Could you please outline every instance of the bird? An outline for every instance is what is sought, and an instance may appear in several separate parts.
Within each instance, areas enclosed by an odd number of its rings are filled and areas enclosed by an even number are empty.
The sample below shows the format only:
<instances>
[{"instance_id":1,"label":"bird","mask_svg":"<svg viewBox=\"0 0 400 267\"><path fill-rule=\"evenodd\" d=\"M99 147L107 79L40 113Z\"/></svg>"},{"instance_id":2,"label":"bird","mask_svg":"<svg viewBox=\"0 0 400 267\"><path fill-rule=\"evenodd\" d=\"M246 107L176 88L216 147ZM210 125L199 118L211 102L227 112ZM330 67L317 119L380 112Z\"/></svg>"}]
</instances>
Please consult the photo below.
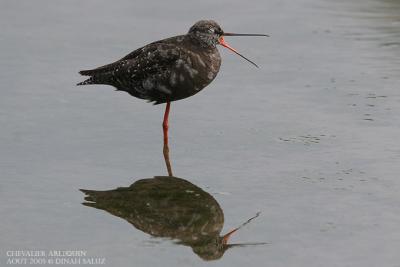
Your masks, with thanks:
<instances>
[{"instance_id":1,"label":"bird","mask_svg":"<svg viewBox=\"0 0 400 267\"><path fill-rule=\"evenodd\" d=\"M221 63L221 57L216 45L223 46L258 68L257 64L244 56L226 42L224 36L269 36L265 34L237 33L230 33L224 32L218 23L213 20L200 20L193 25L186 34L172 37L153 42L135 50L122 58L112 63L92 69L82 70L78 73L89 78L76 85L93 85L100 84L113 86L118 91L124 91L137 98L146 100L156 105L166 103L162 126L163 130L163 154L169 176L173 176L169 155L168 135L169 123L169 117L171 102L187 98L198 93L215 79L220 69Z\"/></svg>"}]
</instances>

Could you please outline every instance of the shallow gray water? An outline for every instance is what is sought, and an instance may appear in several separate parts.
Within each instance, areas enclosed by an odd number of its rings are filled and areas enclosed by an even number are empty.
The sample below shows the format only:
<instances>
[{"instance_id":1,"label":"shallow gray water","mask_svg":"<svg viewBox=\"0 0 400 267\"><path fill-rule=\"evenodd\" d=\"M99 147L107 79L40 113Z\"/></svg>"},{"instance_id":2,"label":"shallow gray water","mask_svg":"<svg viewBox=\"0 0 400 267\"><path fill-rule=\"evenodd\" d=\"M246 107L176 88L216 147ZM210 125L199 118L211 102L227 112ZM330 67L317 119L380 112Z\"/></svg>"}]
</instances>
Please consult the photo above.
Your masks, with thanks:
<instances>
[{"instance_id":1,"label":"shallow gray water","mask_svg":"<svg viewBox=\"0 0 400 267\"><path fill-rule=\"evenodd\" d=\"M400 266L400 184L399 178L400 94L400 1L374 0L333 1L317 0L228 1L118 1L4 1L0 2L0 63L1 94L0 101L0 247L1 267L8 263L7 251L36 250L84 250L88 257L105 258L105 266L245 266ZM138 180L166 174L162 154L161 122L164 105L154 106L106 86L75 87L81 79L76 71L108 63L151 41L183 33L196 21L203 18L216 19L226 31L269 33L270 39L229 37L230 44L261 66L258 70L228 51L222 51L223 65L217 79L201 93L186 100L173 102L170 121L171 155L175 174L208 192L218 203L224 214L223 235L260 211L260 216L234 234L229 242L268 244L231 248L218 260L204 262L190 247L165 238L157 238L137 229L125 220L104 211L83 206L84 196L78 189L108 190L128 186Z\"/></svg>"}]
</instances>

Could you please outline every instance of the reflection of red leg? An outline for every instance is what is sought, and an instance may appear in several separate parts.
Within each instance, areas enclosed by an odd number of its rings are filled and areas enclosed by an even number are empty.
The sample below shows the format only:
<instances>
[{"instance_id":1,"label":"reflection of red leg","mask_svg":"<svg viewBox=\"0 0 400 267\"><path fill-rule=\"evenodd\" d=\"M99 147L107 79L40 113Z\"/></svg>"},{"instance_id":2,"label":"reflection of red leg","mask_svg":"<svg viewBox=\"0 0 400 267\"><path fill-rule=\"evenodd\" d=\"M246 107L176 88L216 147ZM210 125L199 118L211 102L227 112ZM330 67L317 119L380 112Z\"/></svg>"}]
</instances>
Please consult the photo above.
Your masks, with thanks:
<instances>
[{"instance_id":1,"label":"reflection of red leg","mask_svg":"<svg viewBox=\"0 0 400 267\"><path fill-rule=\"evenodd\" d=\"M170 102L167 102L165 111L164 116L163 125L162 123L163 129L164 144L163 147L163 153L169 176L173 176L169 156L168 136L168 127L169 129L168 120L170 108Z\"/></svg>"}]
</instances>

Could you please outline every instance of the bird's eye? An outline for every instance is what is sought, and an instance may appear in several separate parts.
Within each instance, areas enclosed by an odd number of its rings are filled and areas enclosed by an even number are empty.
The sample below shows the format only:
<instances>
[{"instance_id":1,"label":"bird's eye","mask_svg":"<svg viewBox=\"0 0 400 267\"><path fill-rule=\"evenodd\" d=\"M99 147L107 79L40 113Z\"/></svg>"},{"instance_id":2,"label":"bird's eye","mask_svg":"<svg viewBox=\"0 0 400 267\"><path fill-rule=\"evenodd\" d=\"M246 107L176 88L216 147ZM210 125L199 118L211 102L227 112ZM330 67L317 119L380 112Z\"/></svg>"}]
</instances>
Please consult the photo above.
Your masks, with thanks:
<instances>
[{"instance_id":1,"label":"bird's eye","mask_svg":"<svg viewBox=\"0 0 400 267\"><path fill-rule=\"evenodd\" d=\"M215 33L215 29L212 28L207 30L209 31L207 32L211 33Z\"/></svg>"}]
</instances>

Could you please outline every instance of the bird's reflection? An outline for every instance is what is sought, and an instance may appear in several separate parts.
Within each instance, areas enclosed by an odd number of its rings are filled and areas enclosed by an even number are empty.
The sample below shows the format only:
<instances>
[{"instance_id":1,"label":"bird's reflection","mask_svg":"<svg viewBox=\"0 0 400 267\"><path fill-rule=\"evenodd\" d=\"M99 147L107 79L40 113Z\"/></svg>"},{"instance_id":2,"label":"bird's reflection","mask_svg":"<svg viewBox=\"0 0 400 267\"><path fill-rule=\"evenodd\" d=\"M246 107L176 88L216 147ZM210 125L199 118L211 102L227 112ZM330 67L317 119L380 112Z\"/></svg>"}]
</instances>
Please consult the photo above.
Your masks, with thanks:
<instances>
[{"instance_id":1,"label":"bird's reflection","mask_svg":"<svg viewBox=\"0 0 400 267\"><path fill-rule=\"evenodd\" d=\"M236 246L256 245L263 243L243 244L228 244L228 239L234 232L254 218L249 220L241 226L224 235L220 235L224 222L223 210L213 196L186 180L180 178L168 176L159 176L154 178L138 180L129 187L120 187L116 189L106 191L82 190L86 195L83 205L101 209L126 220L138 229L155 237L164 237L176 240L178 244L190 246L195 253L204 260L213 260L221 258L227 249Z\"/></svg>"}]
</instances>

